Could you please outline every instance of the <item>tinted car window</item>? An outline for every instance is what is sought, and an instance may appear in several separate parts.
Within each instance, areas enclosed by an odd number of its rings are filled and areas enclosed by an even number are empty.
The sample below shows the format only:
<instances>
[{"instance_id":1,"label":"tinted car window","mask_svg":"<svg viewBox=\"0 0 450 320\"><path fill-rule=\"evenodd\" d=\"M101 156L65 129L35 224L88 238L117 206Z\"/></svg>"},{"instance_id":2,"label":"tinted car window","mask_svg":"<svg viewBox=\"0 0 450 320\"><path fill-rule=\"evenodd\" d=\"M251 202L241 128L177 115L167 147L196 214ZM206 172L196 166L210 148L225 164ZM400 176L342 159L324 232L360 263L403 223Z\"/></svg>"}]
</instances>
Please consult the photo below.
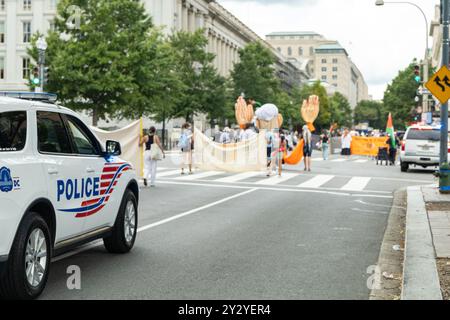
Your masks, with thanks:
<instances>
[{"instance_id":1,"label":"tinted car window","mask_svg":"<svg viewBox=\"0 0 450 320\"><path fill-rule=\"evenodd\" d=\"M68 115L67 120L69 129L69 133L71 136L75 149L75 153L83 155L98 155L99 151L97 150L96 145L84 126L78 121L74 118Z\"/></svg>"},{"instance_id":2,"label":"tinted car window","mask_svg":"<svg viewBox=\"0 0 450 320\"><path fill-rule=\"evenodd\" d=\"M406 138L406 139L413 140L424 140L439 141L440 139L440 131L438 130L429 130L411 129L408 134Z\"/></svg>"},{"instance_id":3,"label":"tinted car window","mask_svg":"<svg viewBox=\"0 0 450 320\"><path fill-rule=\"evenodd\" d=\"M38 141L38 150L41 152L57 154L59 153L64 154L70 154L72 151L70 145L68 136L62 120L60 114L53 112L37 112Z\"/></svg>"},{"instance_id":4,"label":"tinted car window","mask_svg":"<svg viewBox=\"0 0 450 320\"><path fill-rule=\"evenodd\" d=\"M19 111L15 112L4 112L0 113L0 152L21 151L25 146L26 141L27 125L27 116L25 111Z\"/></svg>"}]
</instances>

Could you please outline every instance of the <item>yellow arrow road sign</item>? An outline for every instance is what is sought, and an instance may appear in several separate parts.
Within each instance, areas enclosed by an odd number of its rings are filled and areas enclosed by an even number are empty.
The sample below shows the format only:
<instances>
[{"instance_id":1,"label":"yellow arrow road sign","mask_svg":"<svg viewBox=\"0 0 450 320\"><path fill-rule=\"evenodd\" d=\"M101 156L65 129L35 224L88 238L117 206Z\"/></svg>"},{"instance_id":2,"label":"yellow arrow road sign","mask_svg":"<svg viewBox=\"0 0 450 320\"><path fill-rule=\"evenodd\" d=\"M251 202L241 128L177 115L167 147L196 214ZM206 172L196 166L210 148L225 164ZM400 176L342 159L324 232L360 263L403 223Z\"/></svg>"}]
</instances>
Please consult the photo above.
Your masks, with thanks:
<instances>
[{"instance_id":1,"label":"yellow arrow road sign","mask_svg":"<svg viewBox=\"0 0 450 320\"><path fill-rule=\"evenodd\" d=\"M447 66L443 66L440 70L435 73L425 85L426 87L433 95L436 98L443 104L447 102L450 98L450 71Z\"/></svg>"}]
</instances>

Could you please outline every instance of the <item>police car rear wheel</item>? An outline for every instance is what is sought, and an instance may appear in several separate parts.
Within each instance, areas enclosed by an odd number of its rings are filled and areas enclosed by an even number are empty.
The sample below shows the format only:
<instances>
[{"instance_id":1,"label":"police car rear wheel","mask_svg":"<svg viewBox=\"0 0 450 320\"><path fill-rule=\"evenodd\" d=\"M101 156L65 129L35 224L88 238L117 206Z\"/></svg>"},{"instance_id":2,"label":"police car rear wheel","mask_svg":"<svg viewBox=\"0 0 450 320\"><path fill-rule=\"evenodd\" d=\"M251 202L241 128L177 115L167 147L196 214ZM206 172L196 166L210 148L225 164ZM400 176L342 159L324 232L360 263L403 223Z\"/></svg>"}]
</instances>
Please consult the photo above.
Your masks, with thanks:
<instances>
[{"instance_id":1,"label":"police car rear wheel","mask_svg":"<svg viewBox=\"0 0 450 320\"><path fill-rule=\"evenodd\" d=\"M112 253L126 253L130 251L134 245L137 231L137 219L138 215L137 206L137 201L135 195L129 190L127 190L122 201L118 215L111 235L103 239L104 240L104 244L107 250Z\"/></svg>"},{"instance_id":2,"label":"police car rear wheel","mask_svg":"<svg viewBox=\"0 0 450 320\"><path fill-rule=\"evenodd\" d=\"M0 297L16 299L33 299L38 297L44 289L48 278L51 254L51 238L49 229L45 221L36 213L31 213L26 215L19 228L11 250L5 275L0 281Z\"/></svg>"}]
</instances>

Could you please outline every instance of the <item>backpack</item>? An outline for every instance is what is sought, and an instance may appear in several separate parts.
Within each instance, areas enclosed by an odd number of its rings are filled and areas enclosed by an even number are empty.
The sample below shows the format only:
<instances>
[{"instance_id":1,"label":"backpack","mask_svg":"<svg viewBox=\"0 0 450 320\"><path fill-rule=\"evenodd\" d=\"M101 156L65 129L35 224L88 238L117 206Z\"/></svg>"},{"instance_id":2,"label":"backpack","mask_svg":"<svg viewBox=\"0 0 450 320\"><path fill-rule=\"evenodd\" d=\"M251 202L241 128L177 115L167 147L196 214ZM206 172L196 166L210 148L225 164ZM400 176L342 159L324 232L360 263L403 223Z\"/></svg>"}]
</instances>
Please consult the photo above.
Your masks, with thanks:
<instances>
[{"instance_id":1,"label":"backpack","mask_svg":"<svg viewBox=\"0 0 450 320\"><path fill-rule=\"evenodd\" d=\"M187 149L189 146L189 141L188 137L186 133L182 133L180 137L179 144L178 142L178 147L182 149Z\"/></svg>"}]
</instances>

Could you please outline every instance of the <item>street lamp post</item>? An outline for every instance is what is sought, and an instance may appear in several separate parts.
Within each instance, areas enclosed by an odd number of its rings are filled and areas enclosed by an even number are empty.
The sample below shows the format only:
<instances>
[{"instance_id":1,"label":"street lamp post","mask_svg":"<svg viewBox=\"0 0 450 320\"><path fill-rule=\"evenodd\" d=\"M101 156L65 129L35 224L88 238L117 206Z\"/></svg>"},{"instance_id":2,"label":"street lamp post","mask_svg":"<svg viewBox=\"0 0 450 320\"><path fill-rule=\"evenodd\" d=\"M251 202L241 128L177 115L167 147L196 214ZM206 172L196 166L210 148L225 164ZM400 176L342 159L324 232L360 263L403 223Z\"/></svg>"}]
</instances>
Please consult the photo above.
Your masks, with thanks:
<instances>
[{"instance_id":1,"label":"street lamp post","mask_svg":"<svg viewBox=\"0 0 450 320\"><path fill-rule=\"evenodd\" d=\"M377 0L375 3L376 6L382 6L385 4L406 4L411 5L419 9L423 16L425 20L426 33L426 47L424 63L424 70L423 83L427 83L429 79L429 46L428 33L429 27L428 20L425 13L417 4L407 1L391 1ZM423 94L423 112L428 112L430 111L428 107L428 96L427 94Z\"/></svg>"},{"instance_id":2,"label":"street lamp post","mask_svg":"<svg viewBox=\"0 0 450 320\"><path fill-rule=\"evenodd\" d=\"M36 45L38 50L39 56L38 60L39 70L39 75L40 85L39 90L40 92L44 92L44 75L45 57L45 53L47 48L47 44L45 38L42 36L37 40ZM37 87L35 90L38 89Z\"/></svg>"}]
</instances>

